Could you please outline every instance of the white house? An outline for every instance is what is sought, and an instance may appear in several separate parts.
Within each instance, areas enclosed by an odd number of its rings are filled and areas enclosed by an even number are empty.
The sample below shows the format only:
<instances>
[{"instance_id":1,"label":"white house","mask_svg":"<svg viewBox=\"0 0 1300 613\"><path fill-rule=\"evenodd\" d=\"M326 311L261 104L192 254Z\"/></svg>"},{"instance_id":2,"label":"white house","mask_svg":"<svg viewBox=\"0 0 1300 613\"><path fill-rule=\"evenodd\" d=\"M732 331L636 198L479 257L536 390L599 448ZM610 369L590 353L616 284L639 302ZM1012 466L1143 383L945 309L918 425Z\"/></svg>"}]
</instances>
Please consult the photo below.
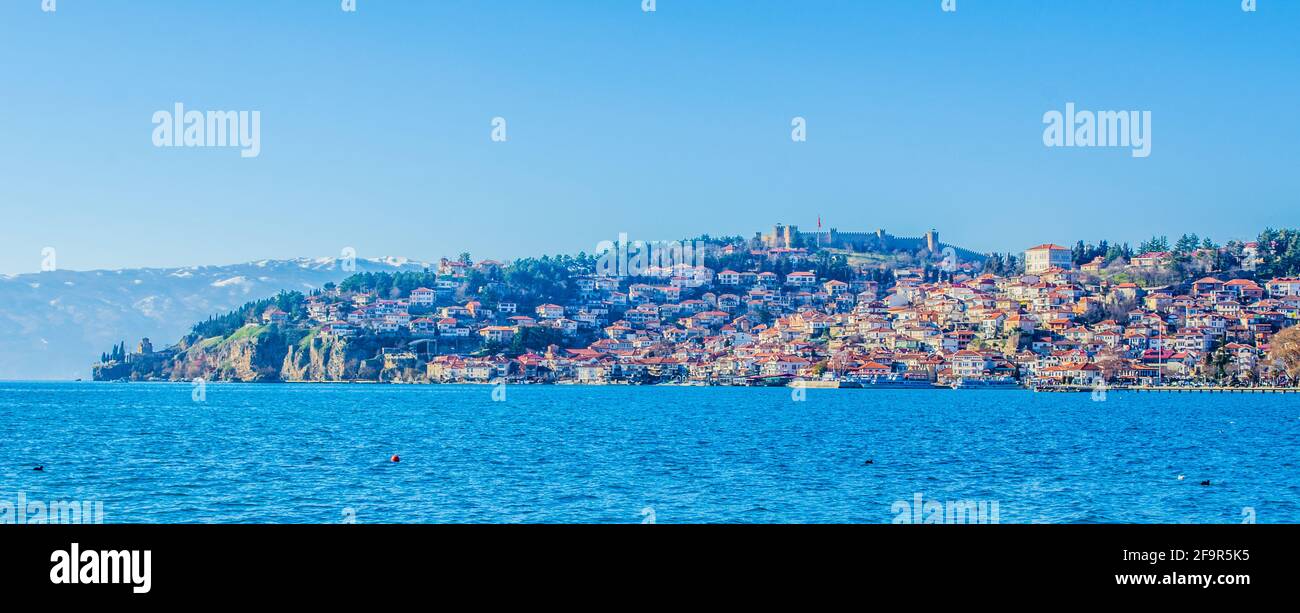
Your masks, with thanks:
<instances>
[{"instance_id":1,"label":"white house","mask_svg":"<svg viewBox=\"0 0 1300 613\"><path fill-rule=\"evenodd\" d=\"M798 271L789 273L786 277L786 284L797 287L813 287L816 283L816 277L813 272Z\"/></svg>"},{"instance_id":2,"label":"white house","mask_svg":"<svg viewBox=\"0 0 1300 613\"><path fill-rule=\"evenodd\" d=\"M564 307L553 304L544 304L536 307L536 312L542 319L554 319L563 317L564 313Z\"/></svg>"},{"instance_id":3,"label":"white house","mask_svg":"<svg viewBox=\"0 0 1300 613\"><path fill-rule=\"evenodd\" d=\"M436 291L428 288L421 287L411 291L410 296L410 304L421 306L430 306L434 304L436 300Z\"/></svg>"},{"instance_id":4,"label":"white house","mask_svg":"<svg viewBox=\"0 0 1300 613\"><path fill-rule=\"evenodd\" d=\"M1053 244L1043 244L1026 250L1025 254L1026 272L1030 274L1038 274L1054 268L1071 269L1073 265L1073 255L1071 250L1065 247Z\"/></svg>"}]
</instances>

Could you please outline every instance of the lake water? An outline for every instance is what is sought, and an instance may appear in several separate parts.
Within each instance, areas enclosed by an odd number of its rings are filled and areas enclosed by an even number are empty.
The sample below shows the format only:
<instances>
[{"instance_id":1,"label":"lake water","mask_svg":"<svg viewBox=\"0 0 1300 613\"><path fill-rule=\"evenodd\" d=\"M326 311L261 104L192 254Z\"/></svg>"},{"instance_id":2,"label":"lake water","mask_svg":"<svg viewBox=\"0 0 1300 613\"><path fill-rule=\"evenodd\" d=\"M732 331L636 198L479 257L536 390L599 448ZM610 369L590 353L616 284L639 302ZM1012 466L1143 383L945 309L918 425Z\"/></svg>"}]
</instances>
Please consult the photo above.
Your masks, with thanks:
<instances>
[{"instance_id":1,"label":"lake water","mask_svg":"<svg viewBox=\"0 0 1300 613\"><path fill-rule=\"evenodd\" d=\"M1054 394L1020 391L878 390L809 390L800 402L785 388L509 386L499 402L489 386L439 386L207 384L204 402L194 402L190 384L0 383L0 501L102 500L106 522L387 522L642 522L819 522L890 523L921 495L924 501L996 501L1000 523L1054 522L1237 523L1252 514L1259 523L1300 522L1300 395L1110 393L1099 403L1088 394Z\"/></svg>"}]
</instances>

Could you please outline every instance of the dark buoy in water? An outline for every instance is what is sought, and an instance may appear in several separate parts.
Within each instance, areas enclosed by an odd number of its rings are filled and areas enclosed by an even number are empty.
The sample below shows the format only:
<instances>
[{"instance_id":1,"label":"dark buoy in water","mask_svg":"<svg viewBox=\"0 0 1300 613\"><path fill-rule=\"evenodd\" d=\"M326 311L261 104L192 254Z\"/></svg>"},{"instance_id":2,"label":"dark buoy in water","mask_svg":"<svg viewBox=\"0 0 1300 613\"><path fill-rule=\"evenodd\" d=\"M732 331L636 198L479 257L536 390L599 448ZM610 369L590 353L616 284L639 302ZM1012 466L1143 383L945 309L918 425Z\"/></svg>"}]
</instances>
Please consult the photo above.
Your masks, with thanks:
<instances>
[{"instance_id":1,"label":"dark buoy in water","mask_svg":"<svg viewBox=\"0 0 1300 613\"><path fill-rule=\"evenodd\" d=\"M393 454L390 459L391 462L394 463L400 462L400 458L397 454Z\"/></svg>"},{"instance_id":2,"label":"dark buoy in water","mask_svg":"<svg viewBox=\"0 0 1300 613\"><path fill-rule=\"evenodd\" d=\"M1205 486L1210 486L1212 481L1208 480L1203 480L1200 484L1200 485Z\"/></svg>"},{"instance_id":3,"label":"dark buoy in water","mask_svg":"<svg viewBox=\"0 0 1300 613\"><path fill-rule=\"evenodd\" d=\"M39 466L35 466L33 470L36 471L43 471L44 469L45 468L41 465L37 465Z\"/></svg>"}]
</instances>

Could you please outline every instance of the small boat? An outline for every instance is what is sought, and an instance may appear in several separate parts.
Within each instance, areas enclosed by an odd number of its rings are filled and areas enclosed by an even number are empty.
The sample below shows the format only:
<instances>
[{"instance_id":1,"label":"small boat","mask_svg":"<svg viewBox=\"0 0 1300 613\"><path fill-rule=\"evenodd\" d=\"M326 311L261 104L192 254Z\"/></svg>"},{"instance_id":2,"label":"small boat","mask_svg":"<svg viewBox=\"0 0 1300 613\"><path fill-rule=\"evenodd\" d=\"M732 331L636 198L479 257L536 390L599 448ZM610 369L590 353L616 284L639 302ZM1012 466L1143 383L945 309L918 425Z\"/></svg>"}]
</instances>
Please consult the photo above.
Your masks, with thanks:
<instances>
[{"instance_id":1,"label":"small boat","mask_svg":"<svg viewBox=\"0 0 1300 613\"><path fill-rule=\"evenodd\" d=\"M793 375L760 375L747 378L748 385L760 387L785 387L790 381L794 379Z\"/></svg>"},{"instance_id":2,"label":"small boat","mask_svg":"<svg viewBox=\"0 0 1300 613\"><path fill-rule=\"evenodd\" d=\"M867 389L928 389L934 387L926 376L910 376L898 374L890 374L882 376L867 376L848 378L846 382L856 383L856 387Z\"/></svg>"},{"instance_id":3,"label":"small boat","mask_svg":"<svg viewBox=\"0 0 1300 613\"><path fill-rule=\"evenodd\" d=\"M801 380L795 379L786 384L790 387L809 389L836 389L842 387L842 383L837 381L827 380Z\"/></svg>"},{"instance_id":4,"label":"small boat","mask_svg":"<svg viewBox=\"0 0 1300 613\"><path fill-rule=\"evenodd\" d=\"M1018 382L1012 377L1005 377L983 378L961 378L954 381L951 385L952 389L1016 389L1020 387Z\"/></svg>"}]
</instances>

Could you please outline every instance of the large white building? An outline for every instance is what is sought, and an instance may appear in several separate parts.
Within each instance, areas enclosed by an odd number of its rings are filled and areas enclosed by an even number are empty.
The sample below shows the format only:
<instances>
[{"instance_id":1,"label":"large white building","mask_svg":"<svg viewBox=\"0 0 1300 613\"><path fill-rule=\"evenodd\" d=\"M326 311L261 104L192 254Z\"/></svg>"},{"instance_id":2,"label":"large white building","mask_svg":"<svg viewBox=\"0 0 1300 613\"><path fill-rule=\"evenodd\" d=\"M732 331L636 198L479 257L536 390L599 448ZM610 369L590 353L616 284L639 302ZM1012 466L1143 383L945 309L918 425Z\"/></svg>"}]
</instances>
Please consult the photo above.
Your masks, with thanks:
<instances>
[{"instance_id":1,"label":"large white building","mask_svg":"<svg viewBox=\"0 0 1300 613\"><path fill-rule=\"evenodd\" d=\"M1053 268L1073 269L1073 255L1071 249L1053 244L1045 244L1028 249L1025 253L1026 272L1030 274L1042 273Z\"/></svg>"}]
</instances>

